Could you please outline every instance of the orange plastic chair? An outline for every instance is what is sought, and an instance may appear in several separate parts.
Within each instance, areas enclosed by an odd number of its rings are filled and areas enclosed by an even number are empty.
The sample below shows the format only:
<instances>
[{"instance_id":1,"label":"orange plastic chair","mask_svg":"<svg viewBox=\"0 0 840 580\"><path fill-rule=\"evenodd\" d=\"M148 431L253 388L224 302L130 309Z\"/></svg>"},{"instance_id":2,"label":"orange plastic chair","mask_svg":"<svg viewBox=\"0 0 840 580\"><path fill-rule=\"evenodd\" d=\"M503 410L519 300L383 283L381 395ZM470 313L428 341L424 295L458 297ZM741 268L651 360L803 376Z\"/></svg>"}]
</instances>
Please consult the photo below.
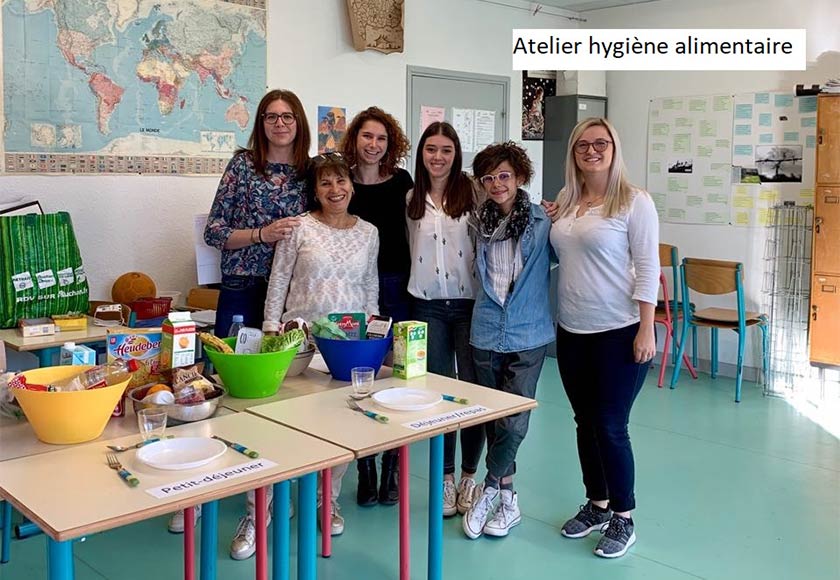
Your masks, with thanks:
<instances>
[{"instance_id":1,"label":"orange plastic chair","mask_svg":"<svg viewBox=\"0 0 840 580\"><path fill-rule=\"evenodd\" d=\"M664 306L657 307L654 318L654 323L663 325L666 331L659 374L658 383L659 388L663 387L666 364L669 353L669 347L674 339L674 345L678 344L674 336L674 331L669 298L666 280L664 274L660 273L660 284L662 289ZM682 353L682 359L694 380L697 379L697 373L686 353Z\"/></svg>"}]
</instances>

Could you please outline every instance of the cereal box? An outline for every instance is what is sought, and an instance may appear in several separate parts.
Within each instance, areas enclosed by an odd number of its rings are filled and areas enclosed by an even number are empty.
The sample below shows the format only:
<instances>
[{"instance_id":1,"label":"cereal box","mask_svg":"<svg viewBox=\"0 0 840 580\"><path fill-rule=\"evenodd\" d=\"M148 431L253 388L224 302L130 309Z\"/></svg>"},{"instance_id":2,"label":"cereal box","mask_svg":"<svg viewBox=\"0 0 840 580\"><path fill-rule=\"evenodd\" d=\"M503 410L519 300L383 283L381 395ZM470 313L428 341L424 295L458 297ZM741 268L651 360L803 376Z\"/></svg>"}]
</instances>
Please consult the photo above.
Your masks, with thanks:
<instances>
[{"instance_id":1,"label":"cereal box","mask_svg":"<svg viewBox=\"0 0 840 580\"><path fill-rule=\"evenodd\" d=\"M424 375L427 371L427 362L426 358L427 348L427 323L416 321L402 321L394 324L393 338L394 342L393 373L397 378L408 379Z\"/></svg>"},{"instance_id":2,"label":"cereal box","mask_svg":"<svg viewBox=\"0 0 840 580\"><path fill-rule=\"evenodd\" d=\"M161 354L160 358L161 368L165 370L192 365L195 361L196 333L196 327L189 312L170 312L169 316L163 323L162 327Z\"/></svg>"},{"instance_id":3,"label":"cereal box","mask_svg":"<svg viewBox=\"0 0 840 580\"><path fill-rule=\"evenodd\" d=\"M111 362L117 359L129 360L134 359L140 364L138 370L133 373L129 388L142 385L161 382L160 354L162 337L160 329L151 329L147 331L140 329L134 329L130 332L121 329L108 331L107 340L107 361Z\"/></svg>"}]
</instances>

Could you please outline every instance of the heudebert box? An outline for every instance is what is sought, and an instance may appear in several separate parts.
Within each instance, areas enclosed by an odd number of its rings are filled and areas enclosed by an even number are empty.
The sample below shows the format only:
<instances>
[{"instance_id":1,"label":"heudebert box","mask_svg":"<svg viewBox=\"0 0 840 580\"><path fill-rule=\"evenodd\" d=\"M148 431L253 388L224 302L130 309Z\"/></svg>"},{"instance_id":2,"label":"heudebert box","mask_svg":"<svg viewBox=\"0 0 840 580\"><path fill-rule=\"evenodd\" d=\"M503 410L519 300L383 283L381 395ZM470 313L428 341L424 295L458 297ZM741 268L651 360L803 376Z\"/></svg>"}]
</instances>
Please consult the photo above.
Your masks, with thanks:
<instances>
[{"instance_id":1,"label":"heudebert box","mask_svg":"<svg viewBox=\"0 0 840 580\"><path fill-rule=\"evenodd\" d=\"M160 355L161 349L161 329L152 329L145 331L141 329L133 329L129 332L121 330L109 330L107 338L107 361L111 362L117 359L129 360L133 359L137 361L140 366L133 374L128 388L161 381Z\"/></svg>"},{"instance_id":2,"label":"heudebert box","mask_svg":"<svg viewBox=\"0 0 840 580\"><path fill-rule=\"evenodd\" d=\"M163 323L162 327L161 356L161 368L164 370L192 365L195 361L195 354L196 326L192 320L189 312L170 312L169 316Z\"/></svg>"},{"instance_id":3,"label":"heudebert box","mask_svg":"<svg viewBox=\"0 0 840 580\"><path fill-rule=\"evenodd\" d=\"M393 340L394 344L393 369L394 376L404 379L425 375L427 371L427 323L416 321L402 321L394 324Z\"/></svg>"}]
</instances>

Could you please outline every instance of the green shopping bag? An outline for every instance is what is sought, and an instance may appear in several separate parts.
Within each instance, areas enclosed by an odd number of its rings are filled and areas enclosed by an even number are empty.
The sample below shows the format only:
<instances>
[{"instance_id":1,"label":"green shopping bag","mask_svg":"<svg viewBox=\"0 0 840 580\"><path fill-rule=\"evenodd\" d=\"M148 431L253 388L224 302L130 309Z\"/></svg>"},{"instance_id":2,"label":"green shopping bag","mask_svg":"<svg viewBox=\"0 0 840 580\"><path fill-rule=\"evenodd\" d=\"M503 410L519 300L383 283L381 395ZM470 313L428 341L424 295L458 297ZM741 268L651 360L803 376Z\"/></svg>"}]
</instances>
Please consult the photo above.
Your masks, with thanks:
<instances>
[{"instance_id":1,"label":"green shopping bag","mask_svg":"<svg viewBox=\"0 0 840 580\"><path fill-rule=\"evenodd\" d=\"M0 327L7 328L16 326L18 319L88 311L89 289L80 254L69 214L65 212L44 215L30 214L19 216L0 216L0 323Z\"/></svg>"}]
</instances>

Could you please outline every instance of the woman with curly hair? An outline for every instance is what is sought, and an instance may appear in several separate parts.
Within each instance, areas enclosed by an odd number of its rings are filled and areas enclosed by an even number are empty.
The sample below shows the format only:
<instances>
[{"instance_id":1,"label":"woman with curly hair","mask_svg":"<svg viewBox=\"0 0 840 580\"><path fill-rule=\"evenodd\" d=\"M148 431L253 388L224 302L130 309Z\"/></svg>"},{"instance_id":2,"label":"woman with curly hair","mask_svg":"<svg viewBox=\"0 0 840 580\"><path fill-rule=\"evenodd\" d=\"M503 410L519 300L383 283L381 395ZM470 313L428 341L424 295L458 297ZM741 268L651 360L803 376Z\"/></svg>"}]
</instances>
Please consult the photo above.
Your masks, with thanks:
<instances>
[{"instance_id":1,"label":"woman with curly hair","mask_svg":"<svg viewBox=\"0 0 840 580\"><path fill-rule=\"evenodd\" d=\"M348 211L378 228L380 245L378 260L379 292L379 311L381 315L390 316L395 322L410 319L410 297L407 290L411 264L406 227L406 195L413 187L413 181L409 173L398 166L410 150L409 142L397 120L378 107L370 107L356 115L350 124L341 145L341 152L351 167L354 194ZM359 505L369 506L379 502L391 506L399 501L398 480L398 456L396 450L383 453L381 482L377 495L377 473L373 456L361 459L357 463L359 474L357 501Z\"/></svg>"}]
</instances>

